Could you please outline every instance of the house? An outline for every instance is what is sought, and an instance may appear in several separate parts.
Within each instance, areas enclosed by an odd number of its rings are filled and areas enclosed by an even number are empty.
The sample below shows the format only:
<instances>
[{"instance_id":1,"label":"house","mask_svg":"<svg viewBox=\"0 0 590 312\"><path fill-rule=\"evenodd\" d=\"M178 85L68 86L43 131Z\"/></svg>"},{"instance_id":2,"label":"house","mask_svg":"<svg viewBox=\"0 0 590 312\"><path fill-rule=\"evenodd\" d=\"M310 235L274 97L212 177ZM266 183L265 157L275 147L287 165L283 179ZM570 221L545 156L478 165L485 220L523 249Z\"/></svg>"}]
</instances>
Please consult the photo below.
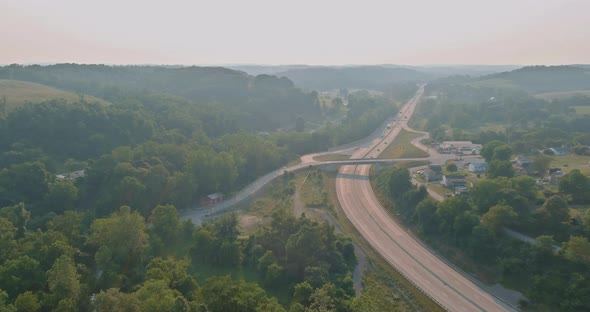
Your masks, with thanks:
<instances>
[{"instance_id":1,"label":"house","mask_svg":"<svg viewBox=\"0 0 590 312\"><path fill-rule=\"evenodd\" d=\"M515 163L520 166L524 168L531 164L533 162L531 158L527 156L519 156L514 160L514 164Z\"/></svg>"},{"instance_id":2,"label":"house","mask_svg":"<svg viewBox=\"0 0 590 312\"><path fill-rule=\"evenodd\" d=\"M488 164L485 162L479 162L477 163L470 163L468 167L468 171L474 173L485 173L488 169Z\"/></svg>"},{"instance_id":3,"label":"house","mask_svg":"<svg viewBox=\"0 0 590 312\"><path fill-rule=\"evenodd\" d=\"M442 172L440 171L436 171L430 168L425 168L422 173L422 177L428 182L439 181L442 179Z\"/></svg>"},{"instance_id":4,"label":"house","mask_svg":"<svg viewBox=\"0 0 590 312\"><path fill-rule=\"evenodd\" d=\"M207 204L209 204L209 205L218 203L224 200L224 194L217 192L218 193L214 193L207 196Z\"/></svg>"},{"instance_id":5,"label":"house","mask_svg":"<svg viewBox=\"0 0 590 312\"><path fill-rule=\"evenodd\" d=\"M453 188L453 189L457 186L465 186L467 182L465 176L457 175L443 175L441 184L448 188Z\"/></svg>"},{"instance_id":6,"label":"house","mask_svg":"<svg viewBox=\"0 0 590 312\"><path fill-rule=\"evenodd\" d=\"M570 154L570 152L569 148L563 146L561 147L550 148L547 150L554 155L557 156L562 156Z\"/></svg>"},{"instance_id":7,"label":"house","mask_svg":"<svg viewBox=\"0 0 590 312\"><path fill-rule=\"evenodd\" d=\"M72 181L85 176L85 170L77 170L79 171L75 171L67 173L60 174L56 175L56 178L59 179L63 179L67 180Z\"/></svg>"},{"instance_id":8,"label":"house","mask_svg":"<svg viewBox=\"0 0 590 312\"><path fill-rule=\"evenodd\" d=\"M548 177L548 182L553 185L554 185L558 184L560 179L565 175L565 173L561 171L557 171L553 173Z\"/></svg>"}]
</instances>

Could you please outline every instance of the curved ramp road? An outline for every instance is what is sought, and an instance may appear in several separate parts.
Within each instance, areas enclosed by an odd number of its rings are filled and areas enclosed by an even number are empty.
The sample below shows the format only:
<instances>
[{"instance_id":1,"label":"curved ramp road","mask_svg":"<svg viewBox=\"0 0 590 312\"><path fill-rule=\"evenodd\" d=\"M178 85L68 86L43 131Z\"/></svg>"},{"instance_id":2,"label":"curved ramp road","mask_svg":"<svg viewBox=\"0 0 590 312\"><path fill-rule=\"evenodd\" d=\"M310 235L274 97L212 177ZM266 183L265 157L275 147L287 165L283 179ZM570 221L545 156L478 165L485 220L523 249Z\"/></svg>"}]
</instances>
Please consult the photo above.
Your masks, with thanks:
<instances>
[{"instance_id":1,"label":"curved ramp road","mask_svg":"<svg viewBox=\"0 0 590 312\"><path fill-rule=\"evenodd\" d=\"M411 282L445 309L451 311L515 311L511 307L498 300L452 268L424 247L391 218L385 209L380 203L372 189L369 179L370 165L348 165L341 168L336 181L336 188L338 199L347 217L368 242L392 265ZM393 141L398 134L401 128L407 128L407 121L413 113L415 106L423 92L423 87L402 109L402 117L383 140ZM381 153L376 148L381 140L371 147L360 149L353 154L352 158L376 157Z\"/></svg>"}]
</instances>

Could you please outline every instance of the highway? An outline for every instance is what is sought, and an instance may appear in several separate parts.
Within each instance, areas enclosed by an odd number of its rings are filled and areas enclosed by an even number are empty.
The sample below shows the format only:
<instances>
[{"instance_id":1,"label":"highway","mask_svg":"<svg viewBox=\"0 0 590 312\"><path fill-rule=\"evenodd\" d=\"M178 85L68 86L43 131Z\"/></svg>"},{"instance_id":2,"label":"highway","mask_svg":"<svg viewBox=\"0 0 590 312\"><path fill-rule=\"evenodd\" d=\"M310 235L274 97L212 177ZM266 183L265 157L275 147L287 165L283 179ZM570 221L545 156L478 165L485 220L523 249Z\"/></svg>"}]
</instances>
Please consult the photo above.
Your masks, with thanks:
<instances>
[{"instance_id":1,"label":"highway","mask_svg":"<svg viewBox=\"0 0 590 312\"><path fill-rule=\"evenodd\" d=\"M336 180L336 189L339 202L347 217L374 249L401 274L447 311L516 311L514 309L492 296L439 258L408 233L391 217L380 203L372 189L369 179L370 165L347 165L341 167ZM392 130L383 138L375 140L372 145L359 149L353 154L352 158L378 157L381 152L377 147L381 145L383 141L392 142L403 127L410 130L407 125L422 94L423 87L417 93L400 111L401 118L393 126ZM443 155L436 155L431 158L439 158ZM417 146L423 148L429 149L424 146Z\"/></svg>"},{"instance_id":2,"label":"highway","mask_svg":"<svg viewBox=\"0 0 590 312\"><path fill-rule=\"evenodd\" d=\"M401 227L387 212L377 199L371 187L369 176L370 165L343 165L340 169L336 182L336 189L339 201L347 217L369 243L397 270L407 279L446 310L453 311L516 311L478 286L435 255ZM389 119L370 136L362 140L333 149L327 152L301 156L301 164L280 168L258 179L237 193L234 197L205 209L199 208L187 209L182 212L182 219L190 219L197 225L206 219L221 215L258 192L267 184L287 171L293 172L313 166L332 164L344 164L348 161L317 161L312 158L318 155L342 152L354 153L349 161L379 161L390 162L395 160L377 159L386 142L392 143L402 128L412 131L407 125L423 92L423 86L412 99L400 109L399 115ZM418 142L429 134L425 133L422 137L413 140L412 144L429 153L430 157L422 159L440 164L456 155L440 154ZM429 194L439 200L441 196L433 192Z\"/></svg>"}]
</instances>

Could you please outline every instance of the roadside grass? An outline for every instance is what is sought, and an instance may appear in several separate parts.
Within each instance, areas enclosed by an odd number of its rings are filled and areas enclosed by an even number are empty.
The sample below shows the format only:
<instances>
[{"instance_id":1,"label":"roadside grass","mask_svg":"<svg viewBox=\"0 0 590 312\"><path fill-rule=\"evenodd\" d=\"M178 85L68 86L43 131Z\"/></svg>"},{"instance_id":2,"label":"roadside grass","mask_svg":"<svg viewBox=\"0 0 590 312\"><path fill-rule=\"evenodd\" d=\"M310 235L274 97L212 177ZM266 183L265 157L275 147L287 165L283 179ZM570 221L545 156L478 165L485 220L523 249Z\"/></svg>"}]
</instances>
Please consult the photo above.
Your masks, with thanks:
<instances>
[{"instance_id":1,"label":"roadside grass","mask_svg":"<svg viewBox=\"0 0 590 312\"><path fill-rule=\"evenodd\" d=\"M314 160L319 161L325 161L342 160L346 160L350 159L351 156L349 155L334 153L336 154L329 154L321 155L313 157Z\"/></svg>"},{"instance_id":2,"label":"roadside grass","mask_svg":"<svg viewBox=\"0 0 590 312\"><path fill-rule=\"evenodd\" d=\"M299 187L300 197L303 201L306 206L315 208L326 207L328 202L327 194L324 189L324 174L320 171L316 169L311 171L303 177L298 185Z\"/></svg>"},{"instance_id":3,"label":"roadside grass","mask_svg":"<svg viewBox=\"0 0 590 312\"><path fill-rule=\"evenodd\" d=\"M4 95L6 98L6 110L11 111L28 102L35 103L57 99L63 99L69 102L76 102L80 100L80 95L50 87L45 85L22 81L14 80L0 80L0 100ZM85 101L90 103L97 102L103 105L109 105L110 103L104 100L88 95L83 95Z\"/></svg>"},{"instance_id":4,"label":"roadside grass","mask_svg":"<svg viewBox=\"0 0 590 312\"><path fill-rule=\"evenodd\" d=\"M301 159L299 158L293 160L288 162L285 166L288 167L298 165L301 163Z\"/></svg>"},{"instance_id":5,"label":"roadside grass","mask_svg":"<svg viewBox=\"0 0 590 312\"><path fill-rule=\"evenodd\" d=\"M576 112L576 114L581 115L590 115L590 106L574 106L574 108ZM590 94L590 93L588 94L589 96Z\"/></svg>"},{"instance_id":6,"label":"roadside grass","mask_svg":"<svg viewBox=\"0 0 590 312\"><path fill-rule=\"evenodd\" d=\"M424 160L407 160L403 161L399 161L395 163L396 166L404 168L409 168L423 166L430 164L430 161Z\"/></svg>"},{"instance_id":7,"label":"roadside grass","mask_svg":"<svg viewBox=\"0 0 590 312\"><path fill-rule=\"evenodd\" d=\"M398 135L393 142L387 142L387 145L379 157L384 159L403 158L414 158L429 157L428 153L424 152L410 143L414 139L423 135L419 133L412 132L402 129ZM385 146L382 143L381 146Z\"/></svg>"},{"instance_id":8,"label":"roadside grass","mask_svg":"<svg viewBox=\"0 0 590 312\"><path fill-rule=\"evenodd\" d=\"M329 201L337 219L344 232L348 234L356 245L360 247L365 252L369 264L368 271L364 273L363 286L363 294L367 291L367 295L380 304L384 303L386 299L389 304L384 311L445 311L441 307L405 278L397 271L378 253L373 248L360 234L354 226L347 218L338 201L335 185L336 172L326 174L327 178L326 185L328 185L327 192ZM399 295L400 301L392 301L387 299L392 295L384 296L380 289L385 289L393 292ZM373 273L379 279L370 277ZM372 290L371 287L377 288ZM370 287L366 291L366 287Z\"/></svg>"}]
</instances>

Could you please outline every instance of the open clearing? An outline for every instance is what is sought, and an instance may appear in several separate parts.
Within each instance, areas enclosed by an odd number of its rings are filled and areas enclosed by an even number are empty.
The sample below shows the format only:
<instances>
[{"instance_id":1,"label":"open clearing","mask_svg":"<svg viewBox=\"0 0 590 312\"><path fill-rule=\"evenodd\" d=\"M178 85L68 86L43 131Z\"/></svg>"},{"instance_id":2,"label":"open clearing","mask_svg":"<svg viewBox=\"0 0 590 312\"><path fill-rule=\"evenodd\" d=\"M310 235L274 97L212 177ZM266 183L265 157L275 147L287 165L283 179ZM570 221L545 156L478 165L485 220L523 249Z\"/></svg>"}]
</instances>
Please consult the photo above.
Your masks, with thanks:
<instances>
[{"instance_id":1,"label":"open clearing","mask_svg":"<svg viewBox=\"0 0 590 312\"><path fill-rule=\"evenodd\" d=\"M576 113L576 114L581 115L590 115L590 106L574 106L573 108L575 109Z\"/></svg>"},{"instance_id":2,"label":"open clearing","mask_svg":"<svg viewBox=\"0 0 590 312\"><path fill-rule=\"evenodd\" d=\"M586 96L590 96L590 90L579 90L575 91L571 91L551 92L535 94L534 97L539 98L550 101L553 100L558 99L562 99L571 97L579 95Z\"/></svg>"},{"instance_id":3,"label":"open clearing","mask_svg":"<svg viewBox=\"0 0 590 312\"><path fill-rule=\"evenodd\" d=\"M79 101L80 97L78 94L65 91L39 84L29 82L13 80L0 80L0 98L5 97L6 99L6 107L7 111L13 110L19 106L23 105L28 102L34 103L58 99L63 99L69 102ZM83 95L86 102L97 102L104 105L109 105L107 101L88 95Z\"/></svg>"},{"instance_id":4,"label":"open clearing","mask_svg":"<svg viewBox=\"0 0 590 312\"><path fill-rule=\"evenodd\" d=\"M416 138L423 136L420 133L412 132L402 129L396 138L393 142L387 142L387 145L381 144L381 146L386 148L385 149L378 158L388 159L399 158L415 158L428 157L428 154L411 144L411 141Z\"/></svg>"}]
</instances>

